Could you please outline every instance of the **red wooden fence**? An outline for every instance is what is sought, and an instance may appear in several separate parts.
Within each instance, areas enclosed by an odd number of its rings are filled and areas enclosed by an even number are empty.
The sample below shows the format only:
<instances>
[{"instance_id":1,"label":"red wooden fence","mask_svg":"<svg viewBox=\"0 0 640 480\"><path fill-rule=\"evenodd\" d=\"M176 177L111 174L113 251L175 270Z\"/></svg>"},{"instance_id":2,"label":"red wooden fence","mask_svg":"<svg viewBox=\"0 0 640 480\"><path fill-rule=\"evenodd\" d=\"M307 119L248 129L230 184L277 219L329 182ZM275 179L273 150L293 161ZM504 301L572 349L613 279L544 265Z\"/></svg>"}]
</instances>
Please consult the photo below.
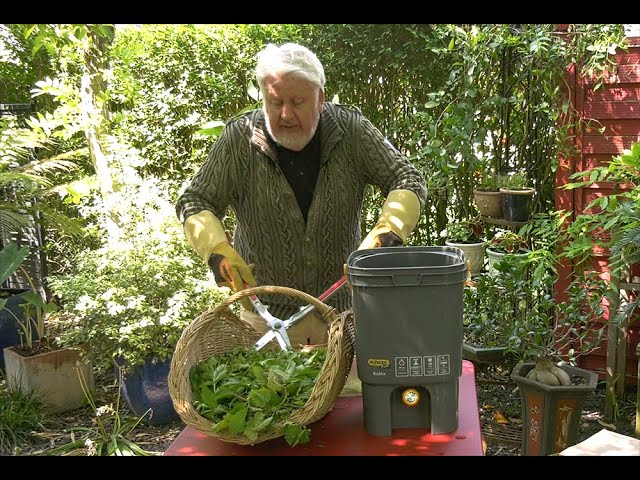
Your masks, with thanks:
<instances>
[{"instance_id":1,"label":"red wooden fence","mask_svg":"<svg viewBox=\"0 0 640 480\"><path fill-rule=\"evenodd\" d=\"M618 70L616 74L607 76L604 86L593 92L593 80L576 76L574 71L570 76L571 91L569 95L577 116L588 124L588 127L575 133L574 142L578 153L573 158L560 158L560 165L556 177L556 188L568 182L569 175L608 162L614 156L629 148L632 142L640 141L640 37L627 37L628 51L619 51L616 56ZM573 210L575 215L585 212L585 206L594 198L612 192L610 184L600 183L588 187L572 190L556 189L556 209ZM637 319L629 326L626 349L626 383L634 383L637 370L636 346L640 339L640 323ZM607 351L605 344L599 350L579 358L579 366L601 373L604 379ZM598 250L592 268L601 273L603 278L609 278L608 259L607 252ZM557 293L562 299L562 292L568 285L573 266L565 264L561 270L561 280L557 286Z\"/></svg>"}]
</instances>

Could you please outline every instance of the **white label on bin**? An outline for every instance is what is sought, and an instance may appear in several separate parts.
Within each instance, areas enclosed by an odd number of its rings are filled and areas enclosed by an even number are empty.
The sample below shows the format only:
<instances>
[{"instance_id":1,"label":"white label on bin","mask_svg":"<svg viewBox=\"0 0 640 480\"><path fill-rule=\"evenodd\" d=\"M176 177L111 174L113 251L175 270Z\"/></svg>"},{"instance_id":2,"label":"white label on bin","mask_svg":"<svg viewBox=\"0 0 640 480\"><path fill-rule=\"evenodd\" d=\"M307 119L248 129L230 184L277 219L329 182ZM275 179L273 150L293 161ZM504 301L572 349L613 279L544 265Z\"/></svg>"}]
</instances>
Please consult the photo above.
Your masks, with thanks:
<instances>
[{"instance_id":1,"label":"white label on bin","mask_svg":"<svg viewBox=\"0 0 640 480\"><path fill-rule=\"evenodd\" d=\"M424 356L424 370L425 376L433 376L437 374L436 356L434 355L432 356Z\"/></svg>"},{"instance_id":2,"label":"white label on bin","mask_svg":"<svg viewBox=\"0 0 640 480\"><path fill-rule=\"evenodd\" d=\"M423 376L423 360L421 356L413 356L409 357L410 367L410 376Z\"/></svg>"},{"instance_id":3,"label":"white label on bin","mask_svg":"<svg viewBox=\"0 0 640 480\"><path fill-rule=\"evenodd\" d=\"M394 357L395 377L401 377L434 376L442 376L449 375L451 363L450 358L450 354L441 354L437 355L400 357Z\"/></svg>"},{"instance_id":4,"label":"white label on bin","mask_svg":"<svg viewBox=\"0 0 640 480\"><path fill-rule=\"evenodd\" d=\"M438 375L448 375L450 372L450 356L449 354L445 354L443 355L438 355Z\"/></svg>"},{"instance_id":5,"label":"white label on bin","mask_svg":"<svg viewBox=\"0 0 640 480\"><path fill-rule=\"evenodd\" d=\"M408 357L395 357L395 375L398 377L402 377L409 376L409 370Z\"/></svg>"}]
</instances>

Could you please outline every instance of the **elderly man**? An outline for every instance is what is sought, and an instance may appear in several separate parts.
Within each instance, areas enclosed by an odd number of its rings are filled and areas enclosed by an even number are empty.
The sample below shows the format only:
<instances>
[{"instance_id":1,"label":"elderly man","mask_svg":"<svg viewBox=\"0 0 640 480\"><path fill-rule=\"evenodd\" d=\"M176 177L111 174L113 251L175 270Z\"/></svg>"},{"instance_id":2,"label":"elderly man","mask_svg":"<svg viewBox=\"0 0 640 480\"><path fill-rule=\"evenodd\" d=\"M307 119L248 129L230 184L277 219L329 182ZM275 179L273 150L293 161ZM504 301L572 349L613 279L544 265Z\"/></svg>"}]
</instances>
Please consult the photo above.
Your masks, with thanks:
<instances>
[{"instance_id":1,"label":"elderly man","mask_svg":"<svg viewBox=\"0 0 640 480\"><path fill-rule=\"evenodd\" d=\"M183 223L187 239L212 270L218 284L227 286L236 291L256 284L286 286L317 296L341 278L348 254L359 248L401 245L417 224L424 204L426 189L423 177L362 114L354 109L325 102L324 93L325 78L323 66L314 53L300 45L289 43L281 46L269 45L257 55L256 75L263 97L263 108L246 113L228 122L205 162L177 202L177 215ZM379 221L362 241L360 227L360 213L367 185L379 186L386 198ZM313 312L288 329L292 343L319 344L327 341L327 325ZM294 299L265 295L262 299L273 316L286 318L298 309ZM237 224L232 244L220 222L229 206L235 213ZM246 303L240 317L262 333L267 325ZM348 291L344 289L327 301L340 312L350 307L351 301Z\"/></svg>"}]
</instances>

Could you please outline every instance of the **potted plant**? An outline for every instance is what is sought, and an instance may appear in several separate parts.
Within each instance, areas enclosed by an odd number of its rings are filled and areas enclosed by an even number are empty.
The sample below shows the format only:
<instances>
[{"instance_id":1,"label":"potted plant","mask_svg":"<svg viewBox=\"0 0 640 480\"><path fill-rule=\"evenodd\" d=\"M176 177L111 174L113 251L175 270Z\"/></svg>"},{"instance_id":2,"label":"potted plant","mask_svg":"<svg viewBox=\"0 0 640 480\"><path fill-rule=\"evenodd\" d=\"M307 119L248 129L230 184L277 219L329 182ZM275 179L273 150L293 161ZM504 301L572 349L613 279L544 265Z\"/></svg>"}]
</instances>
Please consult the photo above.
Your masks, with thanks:
<instances>
[{"instance_id":1,"label":"potted plant","mask_svg":"<svg viewBox=\"0 0 640 480\"><path fill-rule=\"evenodd\" d=\"M524 173L517 172L504 177L505 180L499 190L502 195L502 212L505 220L513 222L525 222L529 220L531 201L536 190L530 186L528 178Z\"/></svg>"},{"instance_id":2,"label":"potted plant","mask_svg":"<svg viewBox=\"0 0 640 480\"><path fill-rule=\"evenodd\" d=\"M463 330L463 357L474 362L487 363L501 362L508 358L508 346L515 327L515 322L518 315L523 306L520 301L526 288L525 283L518 274L518 266L514 259L507 257L503 263L503 275L480 274L473 282L467 282L464 289Z\"/></svg>"},{"instance_id":3,"label":"potted plant","mask_svg":"<svg viewBox=\"0 0 640 480\"><path fill-rule=\"evenodd\" d=\"M526 300L527 308L525 314L517 317L509 349L520 361L512 370L511 378L520 389L523 427L522 450L524 455L547 455L559 452L576 442L581 411L585 400L596 388L598 375L594 372L574 366L576 358L599 348L607 327L603 321L604 306L602 302L607 290L607 283L591 271L587 271L574 278L567 290L567 300L556 305L552 295L556 277L550 275L544 282L531 282L531 292Z\"/></svg>"},{"instance_id":4,"label":"potted plant","mask_svg":"<svg viewBox=\"0 0 640 480\"><path fill-rule=\"evenodd\" d=\"M488 260L488 272L495 275L499 270L497 266L506 256L513 257L521 261L523 268L523 274L526 273L526 263L525 261L530 253L529 242L525 236L510 230L499 230L496 234L487 244L486 252Z\"/></svg>"},{"instance_id":5,"label":"potted plant","mask_svg":"<svg viewBox=\"0 0 640 480\"><path fill-rule=\"evenodd\" d=\"M31 289L20 296L20 301L15 305L19 311L9 312L15 320L14 326L20 340L20 344L3 348L3 355L7 380L11 388L27 393L36 393L46 408L54 412L59 412L73 409L83 405L85 400L79 376L80 371L85 377L89 388L95 390L92 366L81 358L81 349L72 347L62 348L46 334L45 317L57 309L55 304L46 302L37 292L30 276L21 265L28 254L28 247L19 248L14 244L9 244L0 251L0 284L16 271L21 270L23 275L31 285ZM7 299L0 299L0 308L6 309Z\"/></svg>"},{"instance_id":6,"label":"potted plant","mask_svg":"<svg viewBox=\"0 0 640 480\"><path fill-rule=\"evenodd\" d=\"M480 214L487 217L498 218L503 218L502 203L502 195L500 190L505 178L501 175L485 172L481 174L477 185L473 191L475 204Z\"/></svg>"},{"instance_id":7,"label":"potted plant","mask_svg":"<svg viewBox=\"0 0 640 480\"><path fill-rule=\"evenodd\" d=\"M213 307L227 296L223 290L216 287L211 274L188 246L175 215L159 215L163 222L141 236L136 227L124 232L120 241L103 245L98 249L81 253L78 259L77 268L72 276L59 276L51 279L52 290L59 298L64 309L75 318L76 326L64 336L63 342L85 342L91 346L89 356L100 372L115 369L117 376L122 370L123 378L122 393L128 407L138 417L144 416L145 424L160 425L179 419L170 399L167 381L172 356L183 329L203 312Z\"/></svg>"},{"instance_id":8,"label":"potted plant","mask_svg":"<svg viewBox=\"0 0 640 480\"><path fill-rule=\"evenodd\" d=\"M4 355L1 353L4 348L20 344L20 325L27 322L24 309L20 305L24 304L28 301L23 297L31 290L25 289L2 289L0 293L0 372L5 373ZM29 251L28 247L19 248L15 243L10 243L3 248L0 252L0 284L2 284L16 272L27 256Z\"/></svg>"},{"instance_id":9,"label":"potted plant","mask_svg":"<svg viewBox=\"0 0 640 480\"><path fill-rule=\"evenodd\" d=\"M449 224L446 228L445 233L445 244L462 250L466 258L470 275L476 275L481 272L484 266L485 249L487 243L483 236L483 227L479 219L458 222Z\"/></svg>"}]
</instances>

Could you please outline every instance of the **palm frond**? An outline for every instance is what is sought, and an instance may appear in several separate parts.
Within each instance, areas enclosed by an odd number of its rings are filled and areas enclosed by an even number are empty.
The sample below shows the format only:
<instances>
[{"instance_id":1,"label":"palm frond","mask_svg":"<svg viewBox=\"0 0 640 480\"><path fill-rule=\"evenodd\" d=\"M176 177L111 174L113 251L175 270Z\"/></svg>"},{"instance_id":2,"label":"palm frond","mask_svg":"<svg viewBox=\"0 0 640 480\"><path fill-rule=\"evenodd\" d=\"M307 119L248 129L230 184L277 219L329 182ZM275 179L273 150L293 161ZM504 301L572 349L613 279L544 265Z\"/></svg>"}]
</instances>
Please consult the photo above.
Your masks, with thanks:
<instances>
[{"instance_id":1,"label":"palm frond","mask_svg":"<svg viewBox=\"0 0 640 480\"><path fill-rule=\"evenodd\" d=\"M85 147L74 150L72 150L53 156L45 160L55 160L76 159L81 158L89 156L89 149Z\"/></svg>"},{"instance_id":2,"label":"palm frond","mask_svg":"<svg viewBox=\"0 0 640 480\"><path fill-rule=\"evenodd\" d=\"M17 205L0 202L0 230L7 232L17 231L19 228L27 226L30 224L30 217L19 211Z\"/></svg>"},{"instance_id":3,"label":"palm frond","mask_svg":"<svg viewBox=\"0 0 640 480\"><path fill-rule=\"evenodd\" d=\"M47 223L47 228L62 231L74 237L80 237L84 236L86 232L81 220L70 217L56 210L45 205L39 204L37 208L38 212Z\"/></svg>"},{"instance_id":4,"label":"palm frond","mask_svg":"<svg viewBox=\"0 0 640 480\"><path fill-rule=\"evenodd\" d=\"M29 173L22 172L15 170L0 172L0 186L7 185L14 183L20 182L24 184L31 184L31 186L36 186L49 187L53 185L52 181L44 177Z\"/></svg>"},{"instance_id":5,"label":"palm frond","mask_svg":"<svg viewBox=\"0 0 640 480\"><path fill-rule=\"evenodd\" d=\"M22 171L28 174L32 172L35 174L45 174L59 172L67 172L79 168L74 162L63 158L63 154L55 158L50 158L35 162L29 164L19 168L16 170Z\"/></svg>"}]
</instances>

